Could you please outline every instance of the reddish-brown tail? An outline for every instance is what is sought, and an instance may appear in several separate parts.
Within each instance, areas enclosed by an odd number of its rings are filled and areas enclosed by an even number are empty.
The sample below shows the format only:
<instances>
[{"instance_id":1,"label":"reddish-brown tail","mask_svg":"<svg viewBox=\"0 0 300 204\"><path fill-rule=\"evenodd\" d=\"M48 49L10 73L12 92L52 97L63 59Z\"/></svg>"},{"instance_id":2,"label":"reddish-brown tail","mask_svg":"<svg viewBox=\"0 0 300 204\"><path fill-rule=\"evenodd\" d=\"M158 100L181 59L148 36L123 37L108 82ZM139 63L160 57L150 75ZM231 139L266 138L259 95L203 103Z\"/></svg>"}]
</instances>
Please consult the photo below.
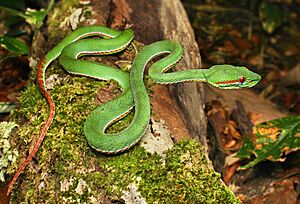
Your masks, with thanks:
<instances>
[{"instance_id":1,"label":"reddish-brown tail","mask_svg":"<svg viewBox=\"0 0 300 204\"><path fill-rule=\"evenodd\" d=\"M40 145L42 142L44 138L47 131L51 124L55 114L55 106L53 106L52 111L50 108L50 113L48 118L42 130L37 142L36 143L33 149L30 153L29 155L19 168L15 175L14 176L8 188L7 195L9 195L12 188L14 184L18 178L19 176L27 165L31 160L38 150Z\"/></svg>"},{"instance_id":2,"label":"reddish-brown tail","mask_svg":"<svg viewBox=\"0 0 300 204\"><path fill-rule=\"evenodd\" d=\"M45 72L44 71L45 67L44 66L45 58L43 58L38 65L37 76L37 78L38 86L42 94L46 99L49 105L50 112L47 120L43 127L39 137L33 149L30 153L29 155L19 168L13 178L9 185L7 192L7 195L9 195L11 190L14 184L24 169L31 160L38 150L53 120L55 113L55 104L51 96L47 91L45 86L44 83L44 76Z\"/></svg>"}]
</instances>

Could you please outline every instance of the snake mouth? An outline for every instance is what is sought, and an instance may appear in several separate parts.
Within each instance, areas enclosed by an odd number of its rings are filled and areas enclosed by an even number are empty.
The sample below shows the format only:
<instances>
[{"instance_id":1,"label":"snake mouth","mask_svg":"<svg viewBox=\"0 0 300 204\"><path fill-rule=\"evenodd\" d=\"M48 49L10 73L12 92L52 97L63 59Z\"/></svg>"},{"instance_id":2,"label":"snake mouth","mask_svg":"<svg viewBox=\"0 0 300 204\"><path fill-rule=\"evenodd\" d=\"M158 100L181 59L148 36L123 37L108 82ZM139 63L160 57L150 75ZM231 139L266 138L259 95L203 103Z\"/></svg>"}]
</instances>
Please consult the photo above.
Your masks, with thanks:
<instances>
[{"instance_id":1,"label":"snake mouth","mask_svg":"<svg viewBox=\"0 0 300 204\"><path fill-rule=\"evenodd\" d=\"M234 83L232 84L224 84L217 86L217 88L224 89L237 89L241 88L240 84Z\"/></svg>"},{"instance_id":2,"label":"snake mouth","mask_svg":"<svg viewBox=\"0 0 300 204\"><path fill-rule=\"evenodd\" d=\"M258 80L251 80L250 82L249 80L250 87L254 86L260 81Z\"/></svg>"},{"instance_id":3,"label":"snake mouth","mask_svg":"<svg viewBox=\"0 0 300 204\"><path fill-rule=\"evenodd\" d=\"M254 86L261 80L261 76L259 75L258 74L255 78L249 81L250 87Z\"/></svg>"}]
</instances>

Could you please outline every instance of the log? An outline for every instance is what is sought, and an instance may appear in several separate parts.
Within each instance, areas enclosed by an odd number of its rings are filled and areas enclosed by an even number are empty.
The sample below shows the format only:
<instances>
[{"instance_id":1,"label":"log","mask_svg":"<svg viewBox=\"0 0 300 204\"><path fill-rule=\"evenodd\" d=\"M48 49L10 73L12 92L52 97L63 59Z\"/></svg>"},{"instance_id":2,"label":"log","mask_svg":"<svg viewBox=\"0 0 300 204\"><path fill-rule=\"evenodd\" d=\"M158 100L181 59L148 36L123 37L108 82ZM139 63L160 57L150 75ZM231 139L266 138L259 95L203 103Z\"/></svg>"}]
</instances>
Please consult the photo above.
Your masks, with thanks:
<instances>
[{"instance_id":1,"label":"log","mask_svg":"<svg viewBox=\"0 0 300 204\"><path fill-rule=\"evenodd\" d=\"M127 1L119 0L114 2L116 5L121 4L125 7L131 8L130 12L122 15L128 17L127 21L132 24L137 40L145 44L148 44L159 40L170 39L180 42L184 49L184 54L182 59L178 65L174 68L174 71L196 68L200 68L201 64L200 54L191 25L180 1L173 1L169 0L139 1L131 0ZM203 86L198 83L183 83L175 85L164 86L156 85L152 102L154 112L162 112L163 101L157 101L160 96L164 96L166 101L170 101L173 105L168 108L165 107L164 112L169 112L169 114L158 114L157 116L166 122L176 140L183 138L189 137L189 135L199 141L206 146L206 120L204 111L203 94ZM116 21L111 25L116 25Z\"/></svg>"}]
</instances>

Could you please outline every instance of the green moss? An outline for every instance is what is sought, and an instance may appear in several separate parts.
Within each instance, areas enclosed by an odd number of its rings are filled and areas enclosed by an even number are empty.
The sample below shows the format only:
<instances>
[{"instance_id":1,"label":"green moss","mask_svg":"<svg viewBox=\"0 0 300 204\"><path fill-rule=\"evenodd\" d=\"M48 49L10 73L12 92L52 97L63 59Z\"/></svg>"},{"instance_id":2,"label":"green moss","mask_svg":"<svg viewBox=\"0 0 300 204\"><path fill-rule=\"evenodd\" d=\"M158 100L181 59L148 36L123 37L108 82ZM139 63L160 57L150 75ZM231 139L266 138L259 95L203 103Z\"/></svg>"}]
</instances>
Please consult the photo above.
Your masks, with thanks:
<instances>
[{"instance_id":1,"label":"green moss","mask_svg":"<svg viewBox=\"0 0 300 204\"><path fill-rule=\"evenodd\" d=\"M155 167L144 177L140 183L140 188L144 197L146 197L149 203L239 203L239 202L230 191L227 187L220 184L220 174L211 169L205 156L204 148L191 139L190 141L184 141L179 143L167 152L165 165ZM155 174L151 173L153 171L157 172ZM158 171L154 169L160 169Z\"/></svg>"},{"instance_id":2,"label":"green moss","mask_svg":"<svg viewBox=\"0 0 300 204\"><path fill-rule=\"evenodd\" d=\"M123 130L129 125L132 120L134 115L134 111L131 111L130 113L120 120L116 122L110 126L107 127L106 133L115 133L119 132Z\"/></svg>"}]
</instances>

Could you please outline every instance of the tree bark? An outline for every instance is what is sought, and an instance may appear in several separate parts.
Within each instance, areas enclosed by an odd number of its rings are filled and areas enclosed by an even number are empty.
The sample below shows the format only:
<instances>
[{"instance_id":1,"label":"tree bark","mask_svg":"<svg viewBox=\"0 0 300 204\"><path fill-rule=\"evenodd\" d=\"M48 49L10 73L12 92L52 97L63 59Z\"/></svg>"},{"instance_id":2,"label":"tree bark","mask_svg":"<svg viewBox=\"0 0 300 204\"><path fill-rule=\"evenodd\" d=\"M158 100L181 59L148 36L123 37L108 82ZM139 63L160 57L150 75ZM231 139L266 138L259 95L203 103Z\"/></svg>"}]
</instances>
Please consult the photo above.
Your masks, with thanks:
<instances>
[{"instance_id":1,"label":"tree bark","mask_svg":"<svg viewBox=\"0 0 300 204\"><path fill-rule=\"evenodd\" d=\"M111 18L111 27L119 27L126 22L131 25L135 33L136 39L144 44L148 44L159 40L168 39L174 40L180 42L184 50L184 54L182 60L173 70L174 71L197 68L201 68L201 60L199 51L191 25L183 7L179 0L154 0L150 1L144 0L139 1L133 0L114 0ZM155 89L152 104L154 112L160 112L159 117L165 121L171 132L176 140L187 137L188 134L206 146L206 119L204 111L204 102L203 85L200 83L180 83L180 84L164 86L157 85ZM164 101L158 101L163 98L173 105L169 106L163 106ZM170 114L163 114L168 111ZM165 107L166 110L160 110Z\"/></svg>"}]
</instances>

